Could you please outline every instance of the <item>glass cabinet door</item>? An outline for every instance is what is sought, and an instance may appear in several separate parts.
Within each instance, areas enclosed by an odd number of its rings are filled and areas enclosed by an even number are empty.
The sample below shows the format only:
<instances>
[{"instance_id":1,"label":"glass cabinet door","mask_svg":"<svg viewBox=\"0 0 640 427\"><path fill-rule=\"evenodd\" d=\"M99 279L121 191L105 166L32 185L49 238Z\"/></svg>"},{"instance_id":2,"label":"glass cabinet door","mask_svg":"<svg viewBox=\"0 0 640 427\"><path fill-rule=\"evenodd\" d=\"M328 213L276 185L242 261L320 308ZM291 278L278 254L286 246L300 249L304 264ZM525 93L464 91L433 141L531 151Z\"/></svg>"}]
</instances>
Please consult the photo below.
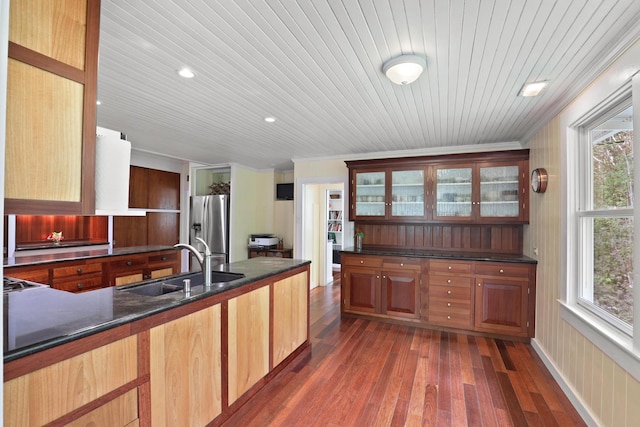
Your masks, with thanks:
<instances>
[{"instance_id":1,"label":"glass cabinet door","mask_svg":"<svg viewBox=\"0 0 640 427\"><path fill-rule=\"evenodd\" d=\"M355 174L355 216L376 216L385 217L385 171L378 172L359 172Z\"/></svg>"},{"instance_id":2,"label":"glass cabinet door","mask_svg":"<svg viewBox=\"0 0 640 427\"><path fill-rule=\"evenodd\" d=\"M517 218L520 215L519 190L519 169L518 165L505 166L480 167L480 217L487 217L506 218L511 217Z\"/></svg>"},{"instance_id":3,"label":"glass cabinet door","mask_svg":"<svg viewBox=\"0 0 640 427\"><path fill-rule=\"evenodd\" d=\"M436 169L436 203L435 216L440 217L472 217L472 167L466 167L464 168L440 168Z\"/></svg>"},{"instance_id":4,"label":"glass cabinet door","mask_svg":"<svg viewBox=\"0 0 640 427\"><path fill-rule=\"evenodd\" d=\"M405 171L391 171L391 178L392 184L391 188L392 208L391 215L397 217L423 217L425 214L424 193L424 170L409 170Z\"/></svg>"}]
</instances>

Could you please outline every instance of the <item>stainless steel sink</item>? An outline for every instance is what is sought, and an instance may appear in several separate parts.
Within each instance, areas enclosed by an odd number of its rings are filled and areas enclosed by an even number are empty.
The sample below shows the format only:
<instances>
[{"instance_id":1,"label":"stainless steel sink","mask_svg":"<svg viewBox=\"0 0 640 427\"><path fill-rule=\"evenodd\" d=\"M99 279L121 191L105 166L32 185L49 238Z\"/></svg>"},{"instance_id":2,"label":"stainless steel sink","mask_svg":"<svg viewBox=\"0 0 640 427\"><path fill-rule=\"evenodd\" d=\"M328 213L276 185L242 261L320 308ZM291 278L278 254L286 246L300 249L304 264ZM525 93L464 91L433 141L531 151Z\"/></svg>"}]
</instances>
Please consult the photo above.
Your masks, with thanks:
<instances>
[{"instance_id":1,"label":"stainless steel sink","mask_svg":"<svg viewBox=\"0 0 640 427\"><path fill-rule=\"evenodd\" d=\"M186 275L182 275L151 283L136 285L124 288L118 290L149 296L159 296L184 290L184 283L185 279L190 279L191 288L203 285L203 275L199 272L195 272ZM245 275L240 273L223 272L219 271L212 271L212 287L218 287L238 279L245 277Z\"/></svg>"}]
</instances>

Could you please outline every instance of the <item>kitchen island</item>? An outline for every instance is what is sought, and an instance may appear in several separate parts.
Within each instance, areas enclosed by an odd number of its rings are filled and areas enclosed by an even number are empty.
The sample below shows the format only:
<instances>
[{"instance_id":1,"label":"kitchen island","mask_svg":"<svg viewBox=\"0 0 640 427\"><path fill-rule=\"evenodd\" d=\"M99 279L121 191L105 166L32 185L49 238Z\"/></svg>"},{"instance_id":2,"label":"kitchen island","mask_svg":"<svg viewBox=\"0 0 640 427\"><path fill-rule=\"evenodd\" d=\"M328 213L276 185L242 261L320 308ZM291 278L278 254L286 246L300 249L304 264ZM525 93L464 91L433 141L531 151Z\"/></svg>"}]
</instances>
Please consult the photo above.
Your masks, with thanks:
<instances>
[{"instance_id":1,"label":"kitchen island","mask_svg":"<svg viewBox=\"0 0 640 427\"><path fill-rule=\"evenodd\" d=\"M181 291L153 297L128 292L121 287L112 287L76 294L48 288L31 289L5 295L4 420L6 425L39 425L53 422L57 424L98 420L109 425L127 425L133 422L143 425L201 425L221 423L297 355L309 350L309 261L272 258L257 258L220 266L216 270L243 273L244 277L206 291L202 286L195 286L188 296Z\"/></svg>"}]
</instances>

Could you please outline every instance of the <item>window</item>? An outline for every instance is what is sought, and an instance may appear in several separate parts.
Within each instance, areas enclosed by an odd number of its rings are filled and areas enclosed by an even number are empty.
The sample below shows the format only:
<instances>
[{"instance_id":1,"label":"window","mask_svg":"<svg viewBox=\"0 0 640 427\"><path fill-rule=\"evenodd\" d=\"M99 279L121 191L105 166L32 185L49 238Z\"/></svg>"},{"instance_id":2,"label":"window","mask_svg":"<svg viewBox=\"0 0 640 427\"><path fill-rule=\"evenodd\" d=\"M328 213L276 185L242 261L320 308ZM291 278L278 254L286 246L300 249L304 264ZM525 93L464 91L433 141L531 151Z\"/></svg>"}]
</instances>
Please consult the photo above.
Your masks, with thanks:
<instances>
[{"instance_id":1,"label":"window","mask_svg":"<svg viewBox=\"0 0 640 427\"><path fill-rule=\"evenodd\" d=\"M628 336L633 336L633 311L634 299L633 292L634 212L634 168L633 109L630 96L608 108L605 112L579 127L579 177L578 183L580 199L577 205L576 220L579 252L577 303L600 320L614 327Z\"/></svg>"}]
</instances>

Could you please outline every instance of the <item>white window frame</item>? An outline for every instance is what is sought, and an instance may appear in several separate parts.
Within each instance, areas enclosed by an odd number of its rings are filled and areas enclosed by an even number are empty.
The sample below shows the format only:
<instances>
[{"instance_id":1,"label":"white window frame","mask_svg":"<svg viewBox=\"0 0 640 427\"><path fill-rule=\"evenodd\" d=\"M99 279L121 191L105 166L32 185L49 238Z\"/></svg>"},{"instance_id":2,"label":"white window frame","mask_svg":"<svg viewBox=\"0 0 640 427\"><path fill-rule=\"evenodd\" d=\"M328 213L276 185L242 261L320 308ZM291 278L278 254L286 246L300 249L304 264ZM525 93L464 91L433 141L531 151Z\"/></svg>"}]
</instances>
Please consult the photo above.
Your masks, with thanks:
<instances>
[{"instance_id":1,"label":"white window frame","mask_svg":"<svg viewBox=\"0 0 640 427\"><path fill-rule=\"evenodd\" d=\"M596 210L584 211L584 203L591 195L591 165L590 150L581 150L579 145L590 141L585 134L589 125L615 111L627 100L631 97L634 117L634 129L640 129L640 72L630 78L610 96L596 105L567 127L565 154L566 178L565 182L566 206L566 229L567 233L566 252L566 290L560 297L560 314L564 319L638 380L640 380L640 205L633 209L615 209L616 215L612 215L612 210ZM588 264L592 246L591 233L581 227L581 218L614 217L623 217L633 215L634 225L633 278L635 286L633 291L634 303L634 327L631 331L623 322L602 310L580 302L580 286L588 280L592 268ZM634 200L640 200L640 138L637 132L634 141ZM588 185L579 184L587 181Z\"/></svg>"}]
</instances>

